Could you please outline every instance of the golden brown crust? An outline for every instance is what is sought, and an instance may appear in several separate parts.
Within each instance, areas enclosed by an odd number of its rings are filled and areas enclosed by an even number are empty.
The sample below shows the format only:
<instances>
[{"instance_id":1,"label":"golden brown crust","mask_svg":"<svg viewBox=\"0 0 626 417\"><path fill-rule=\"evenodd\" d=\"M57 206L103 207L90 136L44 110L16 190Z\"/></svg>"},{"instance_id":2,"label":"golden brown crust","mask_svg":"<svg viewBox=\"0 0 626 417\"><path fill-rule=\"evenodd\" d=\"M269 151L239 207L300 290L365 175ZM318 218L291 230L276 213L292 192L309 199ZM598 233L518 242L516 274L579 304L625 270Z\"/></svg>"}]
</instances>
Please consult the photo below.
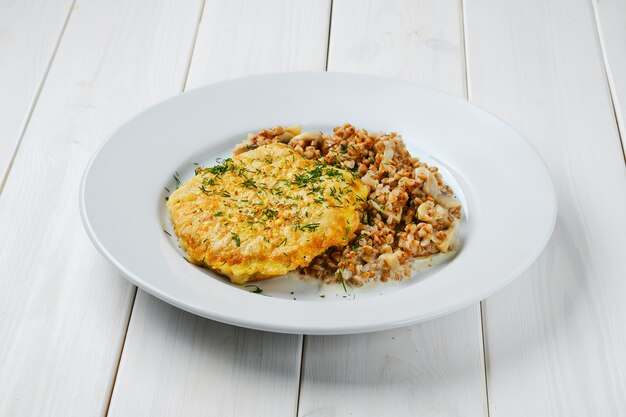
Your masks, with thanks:
<instances>
[{"instance_id":1,"label":"golden brown crust","mask_svg":"<svg viewBox=\"0 0 626 417\"><path fill-rule=\"evenodd\" d=\"M279 276L297 268L306 266L317 256L332 246L345 246L352 237L360 223L362 202L367 198L368 188L348 171L305 159L284 144L272 143L240 154L212 168L200 169L197 175L174 192L168 200L168 211L181 245L192 263L208 266L227 276L236 283Z\"/></svg>"}]
</instances>

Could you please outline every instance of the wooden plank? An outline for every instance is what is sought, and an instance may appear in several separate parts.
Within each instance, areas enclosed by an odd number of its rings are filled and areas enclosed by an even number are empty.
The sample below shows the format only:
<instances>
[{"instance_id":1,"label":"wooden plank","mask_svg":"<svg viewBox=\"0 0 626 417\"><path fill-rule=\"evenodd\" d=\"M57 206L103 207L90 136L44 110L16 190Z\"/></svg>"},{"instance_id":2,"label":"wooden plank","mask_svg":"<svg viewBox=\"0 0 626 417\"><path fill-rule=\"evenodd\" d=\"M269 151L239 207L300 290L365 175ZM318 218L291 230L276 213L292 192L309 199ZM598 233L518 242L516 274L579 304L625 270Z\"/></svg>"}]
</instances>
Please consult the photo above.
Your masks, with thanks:
<instances>
[{"instance_id":1,"label":"wooden plank","mask_svg":"<svg viewBox=\"0 0 626 417\"><path fill-rule=\"evenodd\" d=\"M626 179L623 159L590 3L585 0L503 2L480 0L466 3L466 18L470 95L471 100L489 109L510 123L529 139L543 157L552 173L557 188L560 208L555 233L545 252L522 278L484 303L490 416L623 416L626 409L626 306L622 299L626 291L626 263L623 240L626 230Z\"/></svg>"},{"instance_id":2,"label":"wooden plank","mask_svg":"<svg viewBox=\"0 0 626 417\"><path fill-rule=\"evenodd\" d=\"M139 290L127 336L108 416L250 416L254 415L289 416L295 415L301 347L301 336L288 335L242 329L198 317L171 306Z\"/></svg>"},{"instance_id":3,"label":"wooden plank","mask_svg":"<svg viewBox=\"0 0 626 417\"><path fill-rule=\"evenodd\" d=\"M296 411L302 342L302 336L275 334L249 330L213 322L181 311L139 291L133 312L110 409L110 416L209 415L232 416L270 415L275 416L295 415ZM208 0L205 6L186 87L192 88L205 83L252 73L295 70L323 70L325 65L330 4L328 0L300 2L277 0L259 2Z\"/></svg>"},{"instance_id":4,"label":"wooden plank","mask_svg":"<svg viewBox=\"0 0 626 417\"><path fill-rule=\"evenodd\" d=\"M479 304L430 322L390 331L360 335L329 337L305 337L303 374L299 412L300 416L369 415L412 416L487 416L487 411ZM463 97L465 91L464 53L460 1L383 1L334 0L333 6L329 70L363 72L415 80Z\"/></svg>"},{"instance_id":5,"label":"wooden plank","mask_svg":"<svg viewBox=\"0 0 626 417\"><path fill-rule=\"evenodd\" d=\"M596 24L601 42L607 76L610 85L616 118L620 127L623 149L626 150L626 46L626 2L622 0L592 0L596 17Z\"/></svg>"},{"instance_id":6,"label":"wooden plank","mask_svg":"<svg viewBox=\"0 0 626 417\"><path fill-rule=\"evenodd\" d=\"M254 74L287 71L315 71L324 69L325 65L330 7L330 0L310 0L297 5L287 0L265 0L256 2L216 0L207 0L189 75L188 87L193 88L207 83Z\"/></svg>"},{"instance_id":7,"label":"wooden plank","mask_svg":"<svg viewBox=\"0 0 626 417\"><path fill-rule=\"evenodd\" d=\"M79 183L89 158L112 130L131 115L154 102L179 91L186 72L200 9L200 2L163 1L156 3L143 2L80 0L75 7L0 199L0 356L0 416L30 416L45 415L68 416L102 415L106 411L133 300L135 288L119 277L91 245L82 227L77 202Z\"/></svg>"},{"instance_id":8,"label":"wooden plank","mask_svg":"<svg viewBox=\"0 0 626 417\"><path fill-rule=\"evenodd\" d=\"M2 119L0 126L0 190L8 173L13 156L47 73L51 61L73 4L73 0L54 0L43 2L36 0L11 1L4 0L0 2L0 73L0 112Z\"/></svg>"},{"instance_id":9,"label":"wooden plank","mask_svg":"<svg viewBox=\"0 0 626 417\"><path fill-rule=\"evenodd\" d=\"M447 0L435 3L424 0L415 1L397 0L386 2L378 0L370 0L365 2L353 0L336 0L333 4L333 11L328 64L328 70L372 74L410 80L460 96L465 96L466 90L465 61L463 39L463 25L460 2L456 0Z\"/></svg>"}]
</instances>

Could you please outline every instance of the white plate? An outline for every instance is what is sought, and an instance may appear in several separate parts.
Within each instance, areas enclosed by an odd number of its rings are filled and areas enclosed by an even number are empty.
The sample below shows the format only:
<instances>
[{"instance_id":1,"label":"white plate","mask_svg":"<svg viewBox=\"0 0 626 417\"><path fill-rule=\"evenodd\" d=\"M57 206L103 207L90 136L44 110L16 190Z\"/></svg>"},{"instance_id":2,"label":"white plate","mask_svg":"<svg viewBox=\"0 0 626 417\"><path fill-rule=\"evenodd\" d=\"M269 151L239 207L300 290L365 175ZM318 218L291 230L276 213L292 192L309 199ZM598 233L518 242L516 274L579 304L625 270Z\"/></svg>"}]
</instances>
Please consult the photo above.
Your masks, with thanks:
<instances>
[{"instance_id":1,"label":"white plate","mask_svg":"<svg viewBox=\"0 0 626 417\"><path fill-rule=\"evenodd\" d=\"M81 189L80 203L84 225L96 248L133 283L157 297L192 313L239 326L289 333L330 334L365 332L402 326L440 316L479 301L509 283L533 262L547 243L555 223L557 203L549 171L534 149L506 123L461 99L408 82L362 75L331 73L292 73L250 77L206 86L175 97L146 110L119 128L96 154L87 168ZM302 124L306 130L326 130L346 122L373 131L395 131L401 133L412 153L442 168L445 178L463 202L462 245L456 255L400 284L378 285L359 290L325 287L288 277L260 284L263 294L253 293L254 287L241 288L227 283L223 278L185 262L175 240L163 232L172 230L165 212L165 189L175 187L172 175L177 172L183 182L193 175L194 163L213 164L217 156L224 156L250 132L277 125Z\"/></svg>"}]
</instances>

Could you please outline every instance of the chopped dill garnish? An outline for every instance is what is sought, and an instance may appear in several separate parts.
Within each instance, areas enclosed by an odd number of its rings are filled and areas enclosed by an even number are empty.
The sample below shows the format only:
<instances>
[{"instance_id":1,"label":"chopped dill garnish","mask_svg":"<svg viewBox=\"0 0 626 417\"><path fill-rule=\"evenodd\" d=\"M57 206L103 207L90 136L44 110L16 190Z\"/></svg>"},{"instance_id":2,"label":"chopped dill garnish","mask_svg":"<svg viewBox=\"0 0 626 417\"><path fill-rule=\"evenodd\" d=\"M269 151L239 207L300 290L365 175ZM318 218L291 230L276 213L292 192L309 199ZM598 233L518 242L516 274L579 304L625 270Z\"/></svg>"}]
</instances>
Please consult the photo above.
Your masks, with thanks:
<instances>
[{"instance_id":1,"label":"chopped dill garnish","mask_svg":"<svg viewBox=\"0 0 626 417\"><path fill-rule=\"evenodd\" d=\"M269 209L265 209L262 213L262 215L266 216L268 218L273 218L277 217L278 213L278 211L274 210L267 208Z\"/></svg>"},{"instance_id":2,"label":"chopped dill garnish","mask_svg":"<svg viewBox=\"0 0 626 417\"><path fill-rule=\"evenodd\" d=\"M342 176L341 172L337 169L332 167L327 167L325 174L326 175L329 177L331 177Z\"/></svg>"},{"instance_id":3,"label":"chopped dill garnish","mask_svg":"<svg viewBox=\"0 0 626 417\"><path fill-rule=\"evenodd\" d=\"M175 179L176 189L177 189L181 186L181 182L177 175L177 172L176 175L173 175L174 181Z\"/></svg>"},{"instance_id":4,"label":"chopped dill garnish","mask_svg":"<svg viewBox=\"0 0 626 417\"><path fill-rule=\"evenodd\" d=\"M170 192L170 190L166 187L163 188L168 192Z\"/></svg>"},{"instance_id":5,"label":"chopped dill garnish","mask_svg":"<svg viewBox=\"0 0 626 417\"><path fill-rule=\"evenodd\" d=\"M329 177L333 176L342 175L339 171L333 168L329 167L325 167L322 163L318 163L313 169L307 172L300 174L296 174L292 183L300 187L305 187L310 184L315 183L319 181L324 174Z\"/></svg>"},{"instance_id":6,"label":"chopped dill garnish","mask_svg":"<svg viewBox=\"0 0 626 417\"><path fill-rule=\"evenodd\" d=\"M248 172L253 172L251 171L245 167L241 167L239 168L238 169L238 175L241 176L245 176L245 173Z\"/></svg>"},{"instance_id":7,"label":"chopped dill garnish","mask_svg":"<svg viewBox=\"0 0 626 417\"><path fill-rule=\"evenodd\" d=\"M235 243L237 247L239 247L241 243L240 238L238 234L233 234L233 236L231 238Z\"/></svg>"},{"instance_id":8,"label":"chopped dill garnish","mask_svg":"<svg viewBox=\"0 0 626 417\"><path fill-rule=\"evenodd\" d=\"M243 183L244 186L252 188L257 188L256 184L254 180L250 178L247 178Z\"/></svg>"},{"instance_id":9,"label":"chopped dill garnish","mask_svg":"<svg viewBox=\"0 0 626 417\"><path fill-rule=\"evenodd\" d=\"M346 285L345 284L345 280L344 278L341 270L338 270L337 273L337 281L340 281L342 285L345 292L347 293Z\"/></svg>"},{"instance_id":10,"label":"chopped dill garnish","mask_svg":"<svg viewBox=\"0 0 626 417\"><path fill-rule=\"evenodd\" d=\"M248 288L252 288L253 287L256 289L253 291L252 292L256 294L260 294L264 291L261 288L255 285L247 285L244 287Z\"/></svg>"},{"instance_id":11,"label":"chopped dill garnish","mask_svg":"<svg viewBox=\"0 0 626 417\"><path fill-rule=\"evenodd\" d=\"M224 215L223 211L219 211L215 213L214 216L216 217L220 217Z\"/></svg>"},{"instance_id":12,"label":"chopped dill garnish","mask_svg":"<svg viewBox=\"0 0 626 417\"><path fill-rule=\"evenodd\" d=\"M307 194L308 195L318 193L322 191L323 191L322 187L317 186L313 186Z\"/></svg>"},{"instance_id":13,"label":"chopped dill garnish","mask_svg":"<svg viewBox=\"0 0 626 417\"><path fill-rule=\"evenodd\" d=\"M164 233L171 237L172 236L168 231L164 229L164 231L163 229Z\"/></svg>"},{"instance_id":14,"label":"chopped dill garnish","mask_svg":"<svg viewBox=\"0 0 626 417\"><path fill-rule=\"evenodd\" d=\"M312 231L316 230L319 226L319 223L309 223L301 226L297 224L297 229L303 231Z\"/></svg>"},{"instance_id":15,"label":"chopped dill garnish","mask_svg":"<svg viewBox=\"0 0 626 417\"><path fill-rule=\"evenodd\" d=\"M206 171L216 176L216 177L220 177L223 174L235 168L232 162L232 159L228 158L224 160L223 160L219 158L217 159L218 165L211 167L207 168Z\"/></svg>"},{"instance_id":16,"label":"chopped dill garnish","mask_svg":"<svg viewBox=\"0 0 626 417\"><path fill-rule=\"evenodd\" d=\"M287 240L286 236L277 246L278 247L282 246L282 245L286 244Z\"/></svg>"}]
</instances>

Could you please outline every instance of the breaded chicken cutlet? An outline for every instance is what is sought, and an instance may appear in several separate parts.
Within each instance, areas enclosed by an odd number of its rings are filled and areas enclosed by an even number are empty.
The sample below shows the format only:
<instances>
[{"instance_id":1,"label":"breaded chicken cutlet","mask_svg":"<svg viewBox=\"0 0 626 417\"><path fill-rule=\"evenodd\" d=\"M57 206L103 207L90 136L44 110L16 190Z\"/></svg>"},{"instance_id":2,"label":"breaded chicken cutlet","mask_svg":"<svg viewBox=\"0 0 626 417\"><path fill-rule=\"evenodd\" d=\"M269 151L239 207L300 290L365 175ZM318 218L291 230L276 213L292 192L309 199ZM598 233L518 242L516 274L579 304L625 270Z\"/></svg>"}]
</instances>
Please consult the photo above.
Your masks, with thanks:
<instances>
[{"instance_id":1,"label":"breaded chicken cutlet","mask_svg":"<svg viewBox=\"0 0 626 417\"><path fill-rule=\"evenodd\" d=\"M299 267L307 266L314 258L332 246L345 246L354 235L361 218L363 208L369 189L349 171L303 158L290 147L280 143L272 143L234 156L213 167L197 169L197 175L178 188L170 197L167 204L169 214L182 247L187 253L189 262L207 266L230 278L232 282L242 284L248 281L266 279L282 275Z\"/></svg>"}]
</instances>

